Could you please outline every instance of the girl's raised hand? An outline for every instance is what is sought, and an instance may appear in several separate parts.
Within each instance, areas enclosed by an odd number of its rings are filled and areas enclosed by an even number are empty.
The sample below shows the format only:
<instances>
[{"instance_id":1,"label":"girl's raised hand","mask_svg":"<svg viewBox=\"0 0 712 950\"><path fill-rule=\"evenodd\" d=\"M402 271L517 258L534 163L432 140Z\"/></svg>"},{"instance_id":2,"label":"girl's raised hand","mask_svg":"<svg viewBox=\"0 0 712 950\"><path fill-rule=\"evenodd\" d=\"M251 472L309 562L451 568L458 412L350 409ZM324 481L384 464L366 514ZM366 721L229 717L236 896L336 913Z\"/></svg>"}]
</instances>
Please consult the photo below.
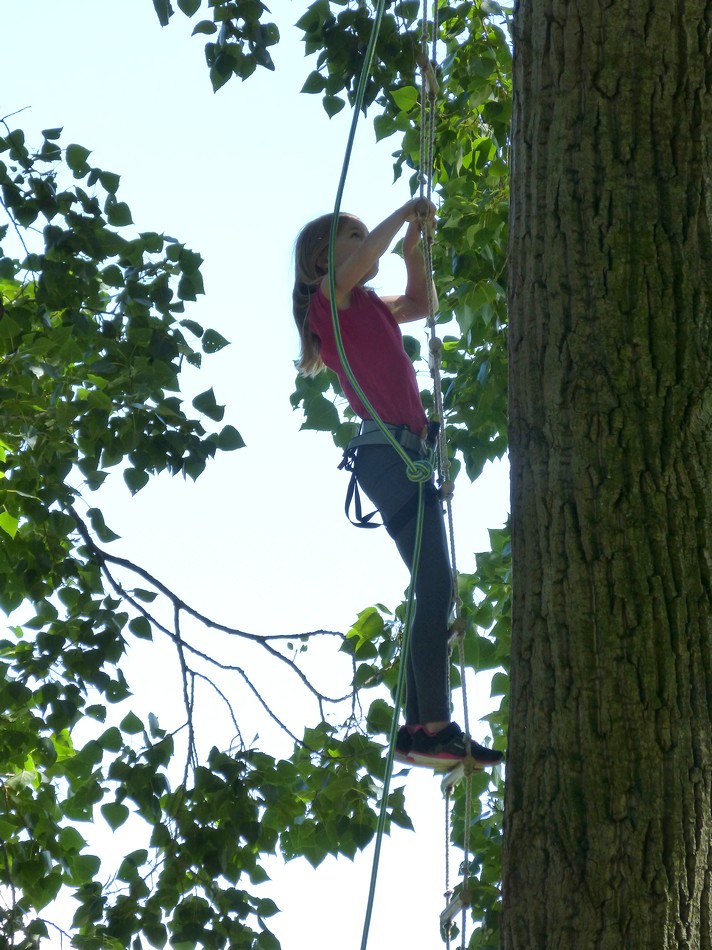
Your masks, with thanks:
<instances>
[{"instance_id":1,"label":"girl's raised hand","mask_svg":"<svg viewBox=\"0 0 712 950\"><path fill-rule=\"evenodd\" d=\"M430 201L424 198L419 198L410 199L401 209L404 215L405 220L409 222L416 221L422 222L425 226L434 227L436 211L435 205Z\"/></svg>"}]
</instances>

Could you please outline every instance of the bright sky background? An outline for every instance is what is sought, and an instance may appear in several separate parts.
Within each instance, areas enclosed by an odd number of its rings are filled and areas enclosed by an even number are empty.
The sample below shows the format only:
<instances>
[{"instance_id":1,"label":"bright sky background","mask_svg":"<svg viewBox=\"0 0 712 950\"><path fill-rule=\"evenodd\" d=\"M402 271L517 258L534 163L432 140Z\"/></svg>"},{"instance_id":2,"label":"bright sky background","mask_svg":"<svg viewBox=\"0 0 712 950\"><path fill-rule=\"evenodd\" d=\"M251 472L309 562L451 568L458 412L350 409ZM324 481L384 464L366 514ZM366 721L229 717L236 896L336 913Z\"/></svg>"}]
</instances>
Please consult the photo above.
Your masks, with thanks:
<instances>
[{"instance_id":1,"label":"bright sky background","mask_svg":"<svg viewBox=\"0 0 712 950\"><path fill-rule=\"evenodd\" d=\"M296 633L318 629L347 630L361 609L376 602L396 606L407 584L407 573L385 531L357 531L342 515L347 476L335 470L340 458L327 433L300 432L301 415L290 408L298 343L290 311L293 240L308 219L332 209L349 119L347 110L330 122L316 97L298 94L313 62L304 59L299 30L292 29L307 1L275 0L272 10L283 36L273 53L277 72L259 71L243 84L233 79L215 96L210 86L201 37L190 38L191 23L178 10L169 27L161 30L150 0L3 0L1 10L0 115L31 107L10 121L39 145L41 128L64 126L61 145L77 142L93 150L89 162L122 175L119 197L130 204L137 228L171 234L202 254L206 294L185 315L220 331L233 345L204 361L203 372L186 377L186 392L192 395L213 386L218 401L227 405L225 420L240 430L247 448L220 456L196 483L160 477L132 499L118 476L100 500L108 523L123 537L110 550L139 562L196 608L223 623L257 633ZM384 841L369 947L438 947L444 871L444 808L438 780L425 770L413 770L407 779L407 804L418 833L397 832ZM264 888L284 911L271 923L285 950L355 950L359 948L372 850L353 861L328 859L316 873L304 861L269 866L273 882ZM343 204L372 226L409 197L407 182L391 183L395 138L376 146L370 124L363 122ZM501 527L508 509L508 478L506 465L490 466L474 488L459 480L455 500L459 567L471 571L476 551L488 549L487 527ZM128 666L138 715L156 710L164 726L180 721L178 674L172 655L160 646L132 650ZM259 686L299 734L303 699L290 680L274 680L264 664ZM392 254L383 263L374 289L387 294L400 291L404 270ZM221 711L212 699L204 704L199 728L204 739L224 728ZM236 694L237 712L249 743L254 705L247 695ZM325 692L339 691L329 666L318 671ZM482 739L486 728L474 721L473 734ZM202 646L210 653L214 641L207 632ZM473 721L485 707L471 709Z\"/></svg>"}]
</instances>

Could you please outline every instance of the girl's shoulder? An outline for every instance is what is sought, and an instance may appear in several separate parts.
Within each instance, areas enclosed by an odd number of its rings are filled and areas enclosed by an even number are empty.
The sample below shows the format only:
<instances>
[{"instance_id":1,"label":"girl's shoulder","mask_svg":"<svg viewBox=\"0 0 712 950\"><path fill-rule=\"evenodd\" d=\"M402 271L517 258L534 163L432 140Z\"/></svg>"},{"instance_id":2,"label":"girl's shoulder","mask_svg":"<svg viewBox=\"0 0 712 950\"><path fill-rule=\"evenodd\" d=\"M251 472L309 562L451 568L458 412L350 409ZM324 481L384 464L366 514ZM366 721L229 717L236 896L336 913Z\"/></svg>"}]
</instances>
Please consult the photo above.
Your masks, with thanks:
<instances>
[{"instance_id":1,"label":"girl's shoulder","mask_svg":"<svg viewBox=\"0 0 712 950\"><path fill-rule=\"evenodd\" d=\"M357 286L350 291L348 304L338 308L339 316L353 318L368 317L388 320L393 319L390 310L384 299L383 301L373 289ZM318 285L311 298L310 309L310 321L317 326L325 321L331 322L331 302L324 292L322 286Z\"/></svg>"},{"instance_id":2,"label":"girl's shoulder","mask_svg":"<svg viewBox=\"0 0 712 950\"><path fill-rule=\"evenodd\" d=\"M367 310L373 310L378 312L390 314L390 310L385 302L375 291L370 288L358 286L352 289L351 308L357 308Z\"/></svg>"}]
</instances>

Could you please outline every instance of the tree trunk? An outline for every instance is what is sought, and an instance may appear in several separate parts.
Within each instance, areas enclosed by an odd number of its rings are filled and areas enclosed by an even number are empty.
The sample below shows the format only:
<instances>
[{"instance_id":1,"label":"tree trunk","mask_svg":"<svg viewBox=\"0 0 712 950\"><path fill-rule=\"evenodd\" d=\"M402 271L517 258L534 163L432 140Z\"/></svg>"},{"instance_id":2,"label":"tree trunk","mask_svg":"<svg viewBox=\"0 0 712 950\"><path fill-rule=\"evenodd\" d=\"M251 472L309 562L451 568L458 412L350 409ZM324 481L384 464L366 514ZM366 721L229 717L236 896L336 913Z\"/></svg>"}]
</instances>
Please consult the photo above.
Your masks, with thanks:
<instances>
[{"instance_id":1,"label":"tree trunk","mask_svg":"<svg viewBox=\"0 0 712 950\"><path fill-rule=\"evenodd\" d=\"M510 434L514 576L511 718L507 765L503 940L505 950L660 950L664 948L712 948L711 772L712 768L712 348L712 4L703 0L571 0L521 0L516 19L510 274Z\"/></svg>"}]
</instances>

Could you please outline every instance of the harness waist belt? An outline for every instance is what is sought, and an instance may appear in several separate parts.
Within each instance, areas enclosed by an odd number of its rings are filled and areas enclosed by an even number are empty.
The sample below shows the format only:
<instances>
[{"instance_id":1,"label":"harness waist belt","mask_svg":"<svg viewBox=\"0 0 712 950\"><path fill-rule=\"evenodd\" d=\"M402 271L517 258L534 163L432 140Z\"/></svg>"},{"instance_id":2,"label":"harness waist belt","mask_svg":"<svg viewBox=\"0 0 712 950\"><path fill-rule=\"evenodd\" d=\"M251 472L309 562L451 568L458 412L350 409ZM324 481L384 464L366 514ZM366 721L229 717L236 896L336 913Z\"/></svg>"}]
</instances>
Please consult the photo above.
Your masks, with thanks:
<instances>
[{"instance_id":1,"label":"harness waist belt","mask_svg":"<svg viewBox=\"0 0 712 950\"><path fill-rule=\"evenodd\" d=\"M387 438L374 420L365 420L361 423L359 434L350 441L347 448L349 452L368 445L384 445L389 444ZM428 451L428 446L426 441L415 434L406 426L399 426L388 424L384 426L404 449L426 455Z\"/></svg>"}]
</instances>

